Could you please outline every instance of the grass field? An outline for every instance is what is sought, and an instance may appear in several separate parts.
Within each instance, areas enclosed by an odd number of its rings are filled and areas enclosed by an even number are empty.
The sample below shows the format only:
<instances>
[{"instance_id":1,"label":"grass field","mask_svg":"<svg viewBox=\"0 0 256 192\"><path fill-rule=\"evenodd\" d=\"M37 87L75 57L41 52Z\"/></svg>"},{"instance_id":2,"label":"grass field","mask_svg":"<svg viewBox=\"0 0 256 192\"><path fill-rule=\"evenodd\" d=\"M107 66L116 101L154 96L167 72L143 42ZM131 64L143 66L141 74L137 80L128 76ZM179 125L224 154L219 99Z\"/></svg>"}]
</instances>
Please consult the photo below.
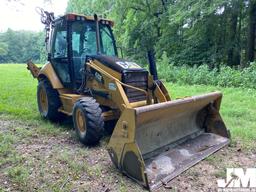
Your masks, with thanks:
<instances>
[{"instance_id":1,"label":"grass field","mask_svg":"<svg viewBox=\"0 0 256 192\"><path fill-rule=\"evenodd\" d=\"M78 185L86 185L89 191L93 191L90 187L95 187L93 183L88 184L86 179L81 182L81 176L86 171L86 177L90 177L96 180L101 178L102 182L108 182L109 178L102 178L104 168L109 167L110 161L106 159L106 153L101 150L105 148L107 138L103 140L100 147L93 149L85 148L80 145L71 129L72 124L68 123L64 125L52 124L41 119L37 110L36 94L37 80L34 80L24 64L15 65L11 64L0 64L0 159L0 192L4 191L8 188L16 190L33 191L33 190L46 191L69 191ZM230 129L233 143L239 142L241 150L251 151L255 151L256 129L256 90L250 89L228 88L194 85L196 86L181 86L176 84L166 83L167 87L171 94L172 98L178 98L218 90L224 94L221 110L222 116L228 128ZM110 180L114 182L114 191L140 191L142 189L136 185L122 177L112 166L105 177L111 174ZM42 155L53 155L54 158L47 160L36 161L31 158L31 153L41 149L34 149L28 153L27 149L34 142L39 142L38 146L44 146L49 153ZM48 173L54 170L36 164L41 162L53 164L54 167L56 163L62 162L59 168L54 169L55 173ZM87 164L83 162L83 157L91 156L96 151L102 153L96 160L90 160ZM62 173L61 177L49 177L49 174L55 176ZM107 162L102 164L94 163L103 160ZM77 160L78 164L74 165L74 158ZM53 142L53 149L48 149ZM34 173L33 169L35 169L40 173ZM46 142L39 140L41 138L45 139ZM68 169L64 166L68 164ZM64 147L62 148L62 139ZM211 161L211 157L207 160ZM95 186L97 188L98 182Z\"/></svg>"},{"instance_id":2,"label":"grass field","mask_svg":"<svg viewBox=\"0 0 256 192\"><path fill-rule=\"evenodd\" d=\"M226 88L207 86L202 86L198 85L192 86L181 86L176 84L166 83L167 86L172 98L177 98L199 94L218 90L222 92L224 96L221 108L221 113L225 121L233 136L239 138L244 141L251 141L256 140L256 90L252 89ZM40 117L37 111L36 92L37 80L33 79L29 72L26 69L26 65L12 65L2 64L0 67L0 86L1 90L0 95L0 113L16 119L32 121L39 121L43 124L45 123Z\"/></svg>"}]
</instances>

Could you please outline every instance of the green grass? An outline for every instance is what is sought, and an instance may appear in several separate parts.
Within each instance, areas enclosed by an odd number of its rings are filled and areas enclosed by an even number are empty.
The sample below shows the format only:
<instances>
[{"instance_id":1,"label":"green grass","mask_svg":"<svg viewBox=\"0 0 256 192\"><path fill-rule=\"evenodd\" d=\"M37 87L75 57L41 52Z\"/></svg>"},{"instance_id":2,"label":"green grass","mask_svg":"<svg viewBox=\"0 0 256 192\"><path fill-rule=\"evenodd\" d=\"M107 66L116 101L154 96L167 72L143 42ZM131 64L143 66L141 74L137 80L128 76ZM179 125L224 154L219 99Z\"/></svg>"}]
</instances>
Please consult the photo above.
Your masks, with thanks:
<instances>
[{"instance_id":1,"label":"green grass","mask_svg":"<svg viewBox=\"0 0 256 192\"><path fill-rule=\"evenodd\" d=\"M48 136L53 136L61 134L65 134L63 130L67 129L61 125L48 122L41 119L37 110L36 92L37 86L37 80L33 79L29 72L26 68L26 64L0 64L0 119L5 121L12 120L16 120L25 125L26 129L23 127L19 127L19 124L12 123L8 126L9 130L0 129L0 168L8 177L12 183L22 189L29 191L28 186L28 180L29 172L28 167L23 165L26 160L23 159L20 154L15 148L15 146L21 143L27 143L31 142L31 138L47 135ZM30 127L36 127L36 129L30 129Z\"/></svg>"},{"instance_id":2,"label":"green grass","mask_svg":"<svg viewBox=\"0 0 256 192\"><path fill-rule=\"evenodd\" d=\"M57 134L59 130L56 131L56 125L52 125L51 123L41 120L37 108L36 94L37 80L33 79L29 72L26 68L25 64L16 65L6 64L0 64L0 85L1 89L0 94L0 113L8 117L27 121L42 127L46 127L48 128L39 129L42 134ZM182 85L167 83L165 83L172 97L173 98L177 98L199 94L217 90L221 91L224 95L221 109L221 113L227 126L231 131L232 136L246 142L246 144L250 144L250 141L255 141L256 137L256 90L252 89L230 88L225 88L209 86L195 85L194 86L188 85Z\"/></svg>"},{"instance_id":3,"label":"green grass","mask_svg":"<svg viewBox=\"0 0 256 192\"><path fill-rule=\"evenodd\" d=\"M221 114L227 127L230 129L232 138L242 140L246 146L244 147L254 147L250 146L251 142L256 140L256 90L252 89L231 88L227 88L208 86L199 86L201 85L188 86L166 83L167 87L169 91L173 98L179 98L179 97L195 95L209 92L214 91L221 91L223 94L223 98L221 108Z\"/></svg>"},{"instance_id":4,"label":"green grass","mask_svg":"<svg viewBox=\"0 0 256 192\"><path fill-rule=\"evenodd\" d=\"M0 96L0 113L9 115L13 117L17 117L20 119L39 119L39 114L34 112L37 110L36 97L36 90L37 80L33 79L29 72L26 68L25 64L16 65L0 64L0 85L1 89Z\"/></svg>"}]
</instances>

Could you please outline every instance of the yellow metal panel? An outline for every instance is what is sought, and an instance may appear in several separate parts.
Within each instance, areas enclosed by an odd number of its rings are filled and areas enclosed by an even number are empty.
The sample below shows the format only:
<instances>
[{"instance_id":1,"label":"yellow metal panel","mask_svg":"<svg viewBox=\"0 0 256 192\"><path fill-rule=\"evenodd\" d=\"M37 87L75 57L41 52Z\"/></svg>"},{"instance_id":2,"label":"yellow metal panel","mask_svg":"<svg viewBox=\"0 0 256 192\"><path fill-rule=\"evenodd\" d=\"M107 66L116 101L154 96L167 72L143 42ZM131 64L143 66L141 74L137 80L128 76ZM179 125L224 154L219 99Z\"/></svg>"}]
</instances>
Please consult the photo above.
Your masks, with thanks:
<instances>
[{"instance_id":1,"label":"yellow metal panel","mask_svg":"<svg viewBox=\"0 0 256 192\"><path fill-rule=\"evenodd\" d=\"M104 86L107 91L108 89L109 96L110 98L109 99L113 101L120 110L123 110L125 106L126 107L130 107L130 104L128 99L126 95L119 79L121 78L121 74L118 73L108 68L96 61L92 61L88 63L88 66L100 72L103 77L104 81ZM91 83L95 80L92 80L88 82L87 87L91 88L95 88L96 85L94 85ZM106 71L103 70L105 69Z\"/></svg>"},{"instance_id":2,"label":"yellow metal panel","mask_svg":"<svg viewBox=\"0 0 256 192\"><path fill-rule=\"evenodd\" d=\"M142 156L138 146L134 141L133 143L129 143L125 144L122 156L121 164L121 168L124 173L129 177L136 181L142 185L148 188L149 187L146 176L145 163Z\"/></svg>"},{"instance_id":3,"label":"yellow metal panel","mask_svg":"<svg viewBox=\"0 0 256 192\"><path fill-rule=\"evenodd\" d=\"M70 14L82 17L87 18L85 19L90 20L94 21L94 16L86 16L81 14L73 13L69 13L66 15ZM113 28L114 24L114 21L107 19L99 18L99 21L105 21L109 22L109 23Z\"/></svg>"},{"instance_id":4,"label":"yellow metal panel","mask_svg":"<svg viewBox=\"0 0 256 192\"><path fill-rule=\"evenodd\" d=\"M64 88L58 77L55 72L51 64L52 63L47 63L47 64L43 66L39 73L39 78L41 74L42 75L43 75L47 77L51 84L54 89L60 89Z\"/></svg>"},{"instance_id":5,"label":"yellow metal panel","mask_svg":"<svg viewBox=\"0 0 256 192\"><path fill-rule=\"evenodd\" d=\"M117 157L118 165L120 165L121 157L124 147L125 144L128 143L133 143L135 140L135 110L130 108L126 108L122 113L116 125L112 135L110 139L110 141L108 145L108 148L115 152L115 153Z\"/></svg>"},{"instance_id":6,"label":"yellow metal panel","mask_svg":"<svg viewBox=\"0 0 256 192\"><path fill-rule=\"evenodd\" d=\"M164 102L168 101L167 100L167 99L158 85L156 83L156 89L154 91L154 95L156 96L157 100L159 103Z\"/></svg>"},{"instance_id":7,"label":"yellow metal panel","mask_svg":"<svg viewBox=\"0 0 256 192\"><path fill-rule=\"evenodd\" d=\"M83 95L71 94L64 94L60 95L60 98L62 102L63 106L64 107L60 109L60 111L68 115L72 115L73 107L75 103L79 98L83 97Z\"/></svg>"},{"instance_id":8,"label":"yellow metal panel","mask_svg":"<svg viewBox=\"0 0 256 192\"><path fill-rule=\"evenodd\" d=\"M92 66L94 64L101 69L109 74L111 74L111 75L119 80L121 80L121 74L104 65L97 61L98 60L95 60L91 61Z\"/></svg>"},{"instance_id":9,"label":"yellow metal panel","mask_svg":"<svg viewBox=\"0 0 256 192\"><path fill-rule=\"evenodd\" d=\"M146 101L142 101L130 103L131 107L134 108L143 106L147 105L147 101L145 100Z\"/></svg>"}]
</instances>

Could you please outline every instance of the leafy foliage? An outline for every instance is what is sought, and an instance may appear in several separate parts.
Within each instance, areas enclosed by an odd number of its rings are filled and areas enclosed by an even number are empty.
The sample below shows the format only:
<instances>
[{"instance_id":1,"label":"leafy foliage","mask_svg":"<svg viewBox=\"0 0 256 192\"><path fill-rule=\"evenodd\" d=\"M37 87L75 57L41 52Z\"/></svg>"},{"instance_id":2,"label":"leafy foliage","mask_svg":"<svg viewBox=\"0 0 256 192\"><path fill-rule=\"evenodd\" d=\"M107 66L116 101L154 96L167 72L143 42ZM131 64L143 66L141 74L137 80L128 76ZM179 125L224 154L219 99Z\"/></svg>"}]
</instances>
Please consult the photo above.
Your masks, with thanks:
<instances>
[{"instance_id":1,"label":"leafy foliage","mask_svg":"<svg viewBox=\"0 0 256 192\"><path fill-rule=\"evenodd\" d=\"M165 52L158 61L159 65L158 67L159 73L160 78L166 81L175 83L191 85L197 84L200 85L209 85L225 87L236 87L251 88L256 89L256 62L250 64L249 68L239 69L232 69L231 67L223 65L218 68L209 68L209 66L205 64L203 65L191 67L187 65L180 66L176 66L172 63L168 63L168 58Z\"/></svg>"},{"instance_id":2,"label":"leafy foliage","mask_svg":"<svg viewBox=\"0 0 256 192\"><path fill-rule=\"evenodd\" d=\"M97 0L90 1L88 0L69 0L67 12L77 12L85 14L89 14L97 13L113 19L116 23L114 30L117 38L118 44L124 48L126 56L143 64L146 64L146 53L150 50L154 50L157 58L160 58L165 51L167 56L175 65L181 65L186 64L192 66L206 64L211 68L220 65L224 63L231 67L240 65L243 67L247 66L248 61L252 61L247 56L249 51L247 42L253 42L250 37L249 32L251 28L255 37L255 32L253 22L255 18L251 16L256 5L253 0L217 0L213 1L199 0L189 0L185 1L181 0L133 0L129 1L115 0L117 1ZM250 47L255 48L254 44ZM252 10L251 14L249 10Z\"/></svg>"},{"instance_id":3,"label":"leafy foliage","mask_svg":"<svg viewBox=\"0 0 256 192\"><path fill-rule=\"evenodd\" d=\"M8 45L6 43L0 42L0 57L2 55L6 55L8 51Z\"/></svg>"},{"instance_id":4,"label":"leafy foliage","mask_svg":"<svg viewBox=\"0 0 256 192\"><path fill-rule=\"evenodd\" d=\"M46 55L44 45L44 36L43 32L39 32L19 31L14 31L10 29L3 33L0 33L0 63L14 62L15 63L25 62L29 59L31 59L36 62L44 62L46 57Z\"/></svg>"}]
</instances>

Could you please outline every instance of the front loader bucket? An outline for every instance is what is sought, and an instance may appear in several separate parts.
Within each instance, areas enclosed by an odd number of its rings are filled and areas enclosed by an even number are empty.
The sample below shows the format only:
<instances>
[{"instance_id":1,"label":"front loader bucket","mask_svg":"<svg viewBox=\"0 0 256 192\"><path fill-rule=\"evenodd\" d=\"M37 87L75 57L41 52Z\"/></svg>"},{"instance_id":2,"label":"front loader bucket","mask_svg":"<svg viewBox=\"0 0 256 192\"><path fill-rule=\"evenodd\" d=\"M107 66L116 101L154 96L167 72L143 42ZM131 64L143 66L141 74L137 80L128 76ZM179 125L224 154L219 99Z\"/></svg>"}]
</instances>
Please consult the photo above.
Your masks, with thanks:
<instances>
[{"instance_id":1,"label":"front loader bucket","mask_svg":"<svg viewBox=\"0 0 256 192\"><path fill-rule=\"evenodd\" d=\"M122 114L115 128L109 144L109 154L114 164L125 174L151 190L156 189L162 185L166 185L169 181L200 161L229 143L229 135L225 125L219 113L222 95L218 92L182 99L131 109L125 109Z\"/></svg>"}]
</instances>

